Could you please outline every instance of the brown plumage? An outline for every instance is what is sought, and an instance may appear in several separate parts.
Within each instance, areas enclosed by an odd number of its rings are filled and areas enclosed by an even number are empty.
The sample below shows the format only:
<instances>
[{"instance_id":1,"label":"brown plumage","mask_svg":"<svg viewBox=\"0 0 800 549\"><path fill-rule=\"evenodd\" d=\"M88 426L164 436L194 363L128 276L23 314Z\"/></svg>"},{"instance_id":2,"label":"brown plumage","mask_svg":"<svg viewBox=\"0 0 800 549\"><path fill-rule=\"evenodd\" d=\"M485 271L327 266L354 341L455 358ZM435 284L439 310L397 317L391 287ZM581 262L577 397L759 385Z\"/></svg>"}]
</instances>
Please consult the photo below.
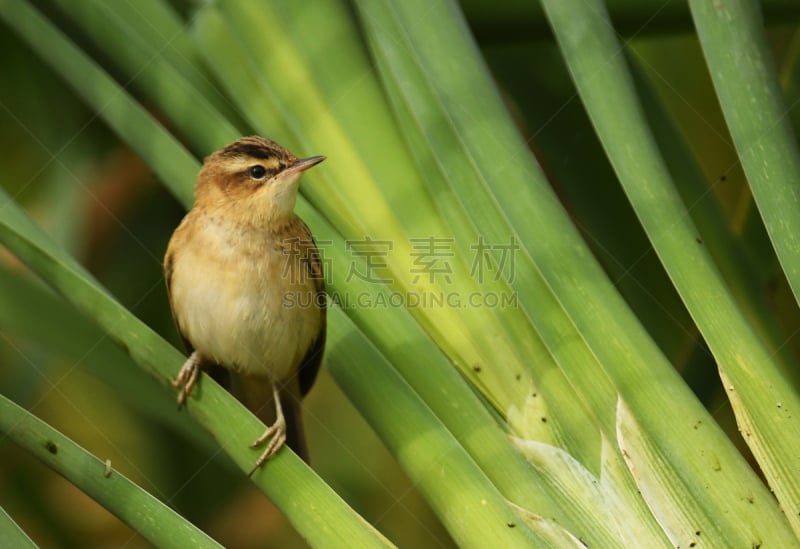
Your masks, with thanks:
<instances>
[{"instance_id":1,"label":"brown plumage","mask_svg":"<svg viewBox=\"0 0 800 549\"><path fill-rule=\"evenodd\" d=\"M242 138L207 157L196 183L194 205L172 236L165 257L165 276L173 317L190 355L173 384L180 389L178 403L183 406L202 369L237 393L245 405L270 427L252 445L267 444L251 474L286 442L307 461L299 401L310 390L320 366L326 336L326 299L322 263L308 227L293 211L301 172L321 162L325 157L300 159L270 140L255 136Z\"/></svg>"}]
</instances>

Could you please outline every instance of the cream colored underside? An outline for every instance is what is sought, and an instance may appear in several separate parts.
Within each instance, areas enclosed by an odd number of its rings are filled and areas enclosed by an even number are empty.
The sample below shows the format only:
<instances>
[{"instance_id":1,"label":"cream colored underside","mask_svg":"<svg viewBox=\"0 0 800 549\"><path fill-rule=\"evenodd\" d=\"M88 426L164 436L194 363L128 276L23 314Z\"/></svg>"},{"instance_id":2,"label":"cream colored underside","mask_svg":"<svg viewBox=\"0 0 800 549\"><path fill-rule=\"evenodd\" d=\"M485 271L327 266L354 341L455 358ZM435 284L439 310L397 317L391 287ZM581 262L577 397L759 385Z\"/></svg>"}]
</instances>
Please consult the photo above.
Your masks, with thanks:
<instances>
[{"instance_id":1,"label":"cream colored underside","mask_svg":"<svg viewBox=\"0 0 800 549\"><path fill-rule=\"evenodd\" d=\"M274 380L286 380L299 364L319 332L321 321L321 311L314 305L309 306L309 300L315 293L313 282L294 270L306 268L296 261L289 261L290 271L285 273L288 256L276 249L274 238L261 232L244 239L241 230L218 220L190 236L174 257L171 296L173 308L183 334L202 355L226 367L252 375L267 375Z\"/></svg>"}]
</instances>

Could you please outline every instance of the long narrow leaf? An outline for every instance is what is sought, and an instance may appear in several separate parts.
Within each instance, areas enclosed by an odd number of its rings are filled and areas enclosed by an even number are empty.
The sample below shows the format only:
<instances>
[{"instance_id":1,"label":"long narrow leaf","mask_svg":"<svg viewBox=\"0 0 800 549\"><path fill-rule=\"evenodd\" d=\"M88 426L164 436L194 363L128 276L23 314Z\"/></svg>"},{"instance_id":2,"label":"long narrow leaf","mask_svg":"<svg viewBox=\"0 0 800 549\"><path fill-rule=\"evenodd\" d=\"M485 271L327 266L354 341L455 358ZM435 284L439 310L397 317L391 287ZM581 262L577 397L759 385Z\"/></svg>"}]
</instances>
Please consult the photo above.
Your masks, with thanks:
<instances>
[{"instance_id":1,"label":"long narrow leaf","mask_svg":"<svg viewBox=\"0 0 800 549\"><path fill-rule=\"evenodd\" d=\"M126 141L142 156L148 158L151 167L184 203L191 203L191 191L197 170L196 161L186 149L176 143L166 130L116 82L101 68L25 0L0 0L0 17L48 63L58 73L65 79L88 104L92 106L117 133L126 137Z\"/></svg>"},{"instance_id":2,"label":"long narrow leaf","mask_svg":"<svg viewBox=\"0 0 800 549\"><path fill-rule=\"evenodd\" d=\"M4 335L35 343L47 349L53 355L69 359L114 390L125 404L140 413L171 429L188 440L207 447L214 443L196 425L187 421L183 415L175 413L174 401L170 399L142 399L141 395L154 394L161 390L157 381L138 368L125 351L104 335L100 328L44 285L9 269L0 267L0 330ZM12 399L16 395L7 393Z\"/></svg>"},{"instance_id":3,"label":"long narrow leaf","mask_svg":"<svg viewBox=\"0 0 800 549\"><path fill-rule=\"evenodd\" d=\"M750 1L732 0L722 5L701 1L689 2L700 41L719 100L752 192L773 245L796 299L800 302L800 186L800 151L787 114L790 110L785 103L757 4ZM800 518L797 527L800 533Z\"/></svg>"},{"instance_id":4,"label":"long narrow leaf","mask_svg":"<svg viewBox=\"0 0 800 549\"><path fill-rule=\"evenodd\" d=\"M576 234L513 127L481 65L470 61L478 56L459 56L460 62L453 65L450 56L417 53L416 60L458 134L456 142L447 140L438 130L442 114L420 110L415 114L424 128L430 154L452 154L460 149L466 152L458 166L471 165L478 177L458 177L463 203L473 217L480 218L487 205L496 204L519 236L521 243L602 366L660 448L669 455L668 465L674 484L684 490L687 498L699 498L708 509L703 521L710 526L733 505L744 516L748 511L744 502L726 502L724 493L710 498L698 487L746 482L750 489L764 493L764 488L721 431L713 426L701 436L691 428L698 421L714 425L710 417L689 391L612 288ZM395 3L367 2L357 4L363 10L362 20L367 27L393 13L403 31L384 40L384 50L390 53L399 48L419 52L445 52L471 49L458 16L448 2L424 7L413 2ZM527 287L518 286L521 301L541 333L547 328ZM702 456L712 449L725 463L721 469L728 480L720 481L720 473L704 465ZM767 499L759 498L767 514L780 523ZM387 29L375 24L375 36L381 40ZM496 239L498 226L487 221L486 227ZM410 85L402 91L412 96L417 89ZM584 383L574 374L573 384ZM588 395L593 387L582 385ZM397 80L406 83L404 74Z\"/></svg>"},{"instance_id":5,"label":"long narrow leaf","mask_svg":"<svg viewBox=\"0 0 800 549\"><path fill-rule=\"evenodd\" d=\"M72 482L154 545L164 547L221 547L204 533L157 499L134 483L101 459L91 454L68 438L0 394L0 431L37 458ZM9 547L19 547L17 543L3 545Z\"/></svg>"},{"instance_id":6,"label":"long narrow leaf","mask_svg":"<svg viewBox=\"0 0 800 549\"><path fill-rule=\"evenodd\" d=\"M188 32L183 23L162 2L150 0L144 3L119 3L111 4L97 0L49 0L58 4L59 8L99 46L119 40L128 44L123 48L110 48L105 52L122 71L125 87L140 90L142 95L155 103L176 127L181 136L188 141L199 155L204 155L231 142L240 136L243 130L229 121L233 110L197 67L199 63ZM154 23L161 27L156 30Z\"/></svg>"},{"instance_id":7,"label":"long narrow leaf","mask_svg":"<svg viewBox=\"0 0 800 549\"><path fill-rule=\"evenodd\" d=\"M351 399L361 409L435 510L459 546L487 546L498 543L505 547L525 547L532 543L545 546L547 537L535 524L528 525L520 521L513 508L452 435L443 436L438 433L445 430L430 410L369 342L364 339L338 307L333 308L330 323L331 332L329 369Z\"/></svg>"},{"instance_id":8,"label":"long narrow leaf","mask_svg":"<svg viewBox=\"0 0 800 549\"><path fill-rule=\"evenodd\" d=\"M622 184L667 271L715 356L722 374L729 383L726 387L744 401L748 416L746 438L792 522L798 519L793 507L800 499L800 486L792 473L800 466L800 417L794 418L777 407L775 403L784 403L793 409L800 409L800 399L786 383L770 353L756 336L739 309L706 250L674 186L641 110L616 37L600 2L553 2L546 0L544 5L584 103ZM787 536L786 525L777 508L771 504L769 494L752 475L743 475L735 489L717 482L709 507L707 528L721 526L722 511L710 511L718 505L737 509L721 535L738 536L741 544L770 535ZM758 515L748 501L735 496L748 476L748 489L759 495ZM690 515L695 522L700 513L694 508Z\"/></svg>"},{"instance_id":9,"label":"long narrow leaf","mask_svg":"<svg viewBox=\"0 0 800 549\"><path fill-rule=\"evenodd\" d=\"M0 545L7 547L16 547L23 549L36 548L37 546L13 520L1 506L0 509Z\"/></svg>"}]
</instances>

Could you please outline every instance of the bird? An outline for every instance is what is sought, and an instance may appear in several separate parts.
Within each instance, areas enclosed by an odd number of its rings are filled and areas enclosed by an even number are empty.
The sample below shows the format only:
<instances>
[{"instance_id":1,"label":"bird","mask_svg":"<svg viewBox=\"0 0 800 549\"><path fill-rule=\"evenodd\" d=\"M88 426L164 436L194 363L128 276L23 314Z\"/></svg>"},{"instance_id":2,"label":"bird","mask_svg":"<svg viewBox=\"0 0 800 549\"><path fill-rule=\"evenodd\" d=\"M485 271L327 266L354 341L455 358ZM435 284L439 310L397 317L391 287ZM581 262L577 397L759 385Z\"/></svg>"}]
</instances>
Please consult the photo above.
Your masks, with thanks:
<instances>
[{"instance_id":1,"label":"bird","mask_svg":"<svg viewBox=\"0 0 800 549\"><path fill-rule=\"evenodd\" d=\"M172 384L178 391L178 408L184 407L203 370L238 396L245 406L269 426L251 445L252 449L265 445L248 476L257 471L285 442L308 463L308 451L303 430L300 402L313 385L322 361L326 336L326 297L323 262L308 225L294 212L301 174L326 159L322 156L299 158L270 139L248 135L206 156L196 182L194 203L171 237L164 258L164 274L171 311L178 331L189 355Z\"/></svg>"}]
</instances>

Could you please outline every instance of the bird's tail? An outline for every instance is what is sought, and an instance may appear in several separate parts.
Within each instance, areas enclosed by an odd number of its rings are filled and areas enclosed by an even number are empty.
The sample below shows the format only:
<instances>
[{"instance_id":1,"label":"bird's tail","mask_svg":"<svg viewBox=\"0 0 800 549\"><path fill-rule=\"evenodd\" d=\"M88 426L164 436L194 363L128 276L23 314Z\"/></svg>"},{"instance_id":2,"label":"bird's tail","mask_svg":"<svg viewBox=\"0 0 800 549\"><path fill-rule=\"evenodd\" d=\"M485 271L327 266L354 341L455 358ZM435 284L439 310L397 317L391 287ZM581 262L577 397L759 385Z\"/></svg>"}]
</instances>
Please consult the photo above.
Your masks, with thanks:
<instances>
[{"instance_id":1,"label":"bird's tail","mask_svg":"<svg viewBox=\"0 0 800 549\"><path fill-rule=\"evenodd\" d=\"M282 386L279 391L287 426L287 444L308 464L310 464L309 453L303 422L300 389L299 385L295 379L295 383Z\"/></svg>"}]
</instances>

